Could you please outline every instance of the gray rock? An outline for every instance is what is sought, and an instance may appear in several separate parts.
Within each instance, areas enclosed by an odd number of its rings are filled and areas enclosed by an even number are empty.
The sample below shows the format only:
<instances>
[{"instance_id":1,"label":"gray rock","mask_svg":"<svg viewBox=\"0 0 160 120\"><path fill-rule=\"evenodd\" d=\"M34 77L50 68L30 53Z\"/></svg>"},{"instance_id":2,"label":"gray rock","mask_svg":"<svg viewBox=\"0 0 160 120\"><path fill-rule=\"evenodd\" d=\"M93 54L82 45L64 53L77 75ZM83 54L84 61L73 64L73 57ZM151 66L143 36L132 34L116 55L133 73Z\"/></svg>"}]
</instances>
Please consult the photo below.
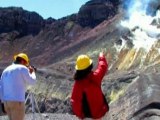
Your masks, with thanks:
<instances>
[{"instance_id":1,"label":"gray rock","mask_svg":"<svg viewBox=\"0 0 160 120\"><path fill-rule=\"evenodd\" d=\"M84 26L94 27L103 21L111 18L114 17L118 9L118 6L115 4L117 3L113 4L114 2L111 2L107 0L90 0L90 1L86 3L86 4L81 7L78 13L78 22L81 26L86 27Z\"/></svg>"}]
</instances>

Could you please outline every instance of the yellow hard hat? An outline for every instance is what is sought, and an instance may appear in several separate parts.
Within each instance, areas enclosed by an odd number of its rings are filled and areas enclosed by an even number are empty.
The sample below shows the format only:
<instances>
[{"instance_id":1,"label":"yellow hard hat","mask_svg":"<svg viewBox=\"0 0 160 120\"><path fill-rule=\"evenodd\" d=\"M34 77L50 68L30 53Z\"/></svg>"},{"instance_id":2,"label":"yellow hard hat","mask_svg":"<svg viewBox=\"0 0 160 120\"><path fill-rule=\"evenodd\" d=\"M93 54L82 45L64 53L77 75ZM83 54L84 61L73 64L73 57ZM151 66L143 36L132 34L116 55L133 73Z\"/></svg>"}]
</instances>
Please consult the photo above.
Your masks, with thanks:
<instances>
[{"instance_id":1,"label":"yellow hard hat","mask_svg":"<svg viewBox=\"0 0 160 120\"><path fill-rule=\"evenodd\" d=\"M27 55L28 54L22 53L18 53L20 54L14 55L14 59L15 61L17 57L19 57L23 59L27 62L26 65L29 65L29 59Z\"/></svg>"},{"instance_id":2,"label":"yellow hard hat","mask_svg":"<svg viewBox=\"0 0 160 120\"><path fill-rule=\"evenodd\" d=\"M78 70L83 70L87 68L92 64L92 60L86 55L79 55L77 59L75 69Z\"/></svg>"}]
</instances>

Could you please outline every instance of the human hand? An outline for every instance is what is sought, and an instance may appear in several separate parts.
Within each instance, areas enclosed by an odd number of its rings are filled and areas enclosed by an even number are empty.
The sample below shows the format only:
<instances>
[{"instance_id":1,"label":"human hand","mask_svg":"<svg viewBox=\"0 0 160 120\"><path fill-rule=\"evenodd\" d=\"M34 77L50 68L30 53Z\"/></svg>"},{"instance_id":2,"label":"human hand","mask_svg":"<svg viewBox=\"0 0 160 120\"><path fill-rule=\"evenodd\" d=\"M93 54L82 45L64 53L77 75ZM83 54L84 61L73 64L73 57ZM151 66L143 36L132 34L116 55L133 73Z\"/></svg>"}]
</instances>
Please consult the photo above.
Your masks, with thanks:
<instances>
[{"instance_id":1,"label":"human hand","mask_svg":"<svg viewBox=\"0 0 160 120\"><path fill-rule=\"evenodd\" d=\"M104 51L103 51L99 53L99 57L101 57L105 56L105 55Z\"/></svg>"},{"instance_id":2,"label":"human hand","mask_svg":"<svg viewBox=\"0 0 160 120\"><path fill-rule=\"evenodd\" d=\"M29 66L28 68L30 73L37 71L35 70L37 69L33 66Z\"/></svg>"}]
</instances>

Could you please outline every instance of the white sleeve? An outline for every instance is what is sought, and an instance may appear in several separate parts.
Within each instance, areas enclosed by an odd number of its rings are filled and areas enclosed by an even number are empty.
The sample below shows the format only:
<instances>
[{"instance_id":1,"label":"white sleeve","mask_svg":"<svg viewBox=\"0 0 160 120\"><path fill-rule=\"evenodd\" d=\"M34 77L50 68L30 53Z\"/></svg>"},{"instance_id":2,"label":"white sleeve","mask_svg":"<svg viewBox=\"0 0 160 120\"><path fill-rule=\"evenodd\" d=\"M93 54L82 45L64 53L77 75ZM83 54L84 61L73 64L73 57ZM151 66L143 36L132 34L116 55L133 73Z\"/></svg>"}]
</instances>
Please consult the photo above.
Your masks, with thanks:
<instances>
[{"instance_id":1,"label":"white sleeve","mask_svg":"<svg viewBox=\"0 0 160 120\"><path fill-rule=\"evenodd\" d=\"M2 76L1 74L0 83L0 100L2 100Z\"/></svg>"},{"instance_id":2,"label":"white sleeve","mask_svg":"<svg viewBox=\"0 0 160 120\"><path fill-rule=\"evenodd\" d=\"M34 85L36 82L36 77L35 72L32 72L32 75L27 68L23 68L25 69L22 69L22 75L27 84L32 85Z\"/></svg>"}]
</instances>

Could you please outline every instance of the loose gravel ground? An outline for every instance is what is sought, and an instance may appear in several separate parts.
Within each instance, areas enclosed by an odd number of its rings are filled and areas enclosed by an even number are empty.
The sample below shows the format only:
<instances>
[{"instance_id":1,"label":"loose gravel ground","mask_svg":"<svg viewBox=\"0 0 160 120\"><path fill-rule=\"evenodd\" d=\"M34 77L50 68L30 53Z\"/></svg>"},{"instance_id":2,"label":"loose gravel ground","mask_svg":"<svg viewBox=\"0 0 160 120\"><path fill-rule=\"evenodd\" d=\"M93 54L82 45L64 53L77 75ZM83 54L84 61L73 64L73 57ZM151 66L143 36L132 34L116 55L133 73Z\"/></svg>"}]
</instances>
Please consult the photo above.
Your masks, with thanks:
<instances>
[{"instance_id":1,"label":"loose gravel ground","mask_svg":"<svg viewBox=\"0 0 160 120\"><path fill-rule=\"evenodd\" d=\"M67 114L39 114L35 113L37 114L29 114L25 115L25 120L80 120L75 116ZM2 116L1 115L0 120L9 120L7 116Z\"/></svg>"}]
</instances>

